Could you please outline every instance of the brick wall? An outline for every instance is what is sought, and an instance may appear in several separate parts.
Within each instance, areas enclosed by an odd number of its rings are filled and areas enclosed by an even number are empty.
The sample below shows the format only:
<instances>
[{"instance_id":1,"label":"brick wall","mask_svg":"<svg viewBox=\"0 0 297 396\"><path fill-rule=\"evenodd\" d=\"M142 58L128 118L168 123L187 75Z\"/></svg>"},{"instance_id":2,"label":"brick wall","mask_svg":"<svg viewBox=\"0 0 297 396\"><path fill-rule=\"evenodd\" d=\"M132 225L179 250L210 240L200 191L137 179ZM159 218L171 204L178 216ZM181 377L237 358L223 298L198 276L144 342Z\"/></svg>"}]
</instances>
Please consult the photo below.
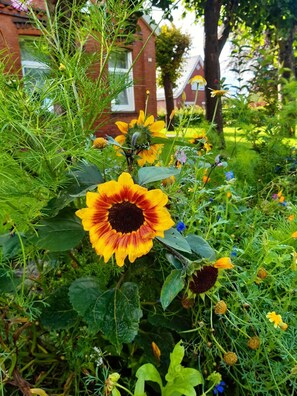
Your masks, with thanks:
<instances>
[{"instance_id":1,"label":"brick wall","mask_svg":"<svg viewBox=\"0 0 297 396\"><path fill-rule=\"evenodd\" d=\"M135 41L132 46L132 55L133 61L137 59L133 68L135 111L131 112L112 112L108 108L97 123L97 135L114 135L118 134L118 130L114 123L119 120L129 122L133 119L137 118L140 110L144 110L146 98L146 90L150 91L149 101L147 111L149 115L157 116L156 87L155 43L155 36L147 22L140 18L138 22L138 30L135 36ZM0 55L6 58L6 71L12 73L17 73L21 77L21 65L19 41L19 36L39 36L40 32L31 26L25 12L15 10L11 5L10 0L0 0ZM38 9L44 9L44 0L34 0L34 3ZM95 43L89 42L88 46L91 51L97 48Z\"/></svg>"}]
</instances>

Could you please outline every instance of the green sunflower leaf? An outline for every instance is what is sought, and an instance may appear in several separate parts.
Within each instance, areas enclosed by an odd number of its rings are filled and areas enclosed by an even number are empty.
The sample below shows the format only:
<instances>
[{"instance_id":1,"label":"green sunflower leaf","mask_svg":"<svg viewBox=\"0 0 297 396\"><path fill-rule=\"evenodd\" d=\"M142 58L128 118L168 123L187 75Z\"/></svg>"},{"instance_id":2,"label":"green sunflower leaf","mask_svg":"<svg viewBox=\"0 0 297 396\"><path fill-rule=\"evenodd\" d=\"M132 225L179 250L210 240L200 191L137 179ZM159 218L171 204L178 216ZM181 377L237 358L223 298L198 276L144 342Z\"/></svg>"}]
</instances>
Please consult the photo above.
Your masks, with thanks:
<instances>
[{"instance_id":1,"label":"green sunflower leaf","mask_svg":"<svg viewBox=\"0 0 297 396\"><path fill-rule=\"evenodd\" d=\"M72 283L69 289L69 294L70 300L74 308L83 318L87 323L92 331L97 332L101 330L105 337L109 339L112 344L118 347L123 343L129 343L133 341L138 332L139 321L142 316L142 312L140 306L140 302L137 285L129 282L124 283L120 289L116 288L105 291L102 290L97 280L92 278L80 278Z\"/></svg>"},{"instance_id":2,"label":"green sunflower leaf","mask_svg":"<svg viewBox=\"0 0 297 396\"><path fill-rule=\"evenodd\" d=\"M101 183L104 181L102 176L99 170L96 165L88 163L87 161L83 160L78 166L70 171L68 175L68 183L66 189L67 193L74 197L77 196L85 195L86 191L93 190Z\"/></svg>"},{"instance_id":3,"label":"green sunflower leaf","mask_svg":"<svg viewBox=\"0 0 297 396\"><path fill-rule=\"evenodd\" d=\"M38 247L53 252L64 251L72 249L77 246L84 236L85 234L79 219L71 208L66 208L58 213L58 215L52 218L42 220L37 226L38 237L32 237L32 242L37 244Z\"/></svg>"},{"instance_id":4,"label":"green sunflower leaf","mask_svg":"<svg viewBox=\"0 0 297 396\"><path fill-rule=\"evenodd\" d=\"M190 246L193 252L202 257L207 259L213 262L216 258L216 254L213 248L209 245L207 241L205 241L202 237L192 234L186 236L186 240Z\"/></svg>"},{"instance_id":5,"label":"green sunflower leaf","mask_svg":"<svg viewBox=\"0 0 297 396\"><path fill-rule=\"evenodd\" d=\"M41 315L39 319L42 324L52 330L56 330L65 329L72 327L75 323L77 319L77 314L73 308L69 300L68 293L68 286L63 286L50 295L46 301L48 305L42 311Z\"/></svg>"},{"instance_id":6,"label":"green sunflower leaf","mask_svg":"<svg viewBox=\"0 0 297 396\"><path fill-rule=\"evenodd\" d=\"M151 167L143 167L139 169L138 174L138 182L141 186L142 185L150 183L157 181L163 180L171 176L179 175L180 171L180 170L175 168L159 167L149 166Z\"/></svg>"},{"instance_id":7,"label":"green sunflower leaf","mask_svg":"<svg viewBox=\"0 0 297 396\"><path fill-rule=\"evenodd\" d=\"M77 312L77 313L83 317L85 316L90 307L94 307L98 298L101 296L103 292L97 279L90 277L81 278L77 279L70 285L69 290L69 298L71 303L73 307Z\"/></svg>"},{"instance_id":8,"label":"green sunflower leaf","mask_svg":"<svg viewBox=\"0 0 297 396\"><path fill-rule=\"evenodd\" d=\"M161 290L161 294L160 299L162 307L165 310L169 305L172 301L183 288L184 286L183 270L177 269L175 269L169 274L164 283Z\"/></svg>"},{"instance_id":9,"label":"green sunflower leaf","mask_svg":"<svg viewBox=\"0 0 297 396\"><path fill-rule=\"evenodd\" d=\"M158 237L157 238L159 241L171 247L180 251L186 252L191 254L192 252L191 248L189 244L185 238L174 228L170 228L170 229L164 232L164 238Z\"/></svg>"}]
</instances>

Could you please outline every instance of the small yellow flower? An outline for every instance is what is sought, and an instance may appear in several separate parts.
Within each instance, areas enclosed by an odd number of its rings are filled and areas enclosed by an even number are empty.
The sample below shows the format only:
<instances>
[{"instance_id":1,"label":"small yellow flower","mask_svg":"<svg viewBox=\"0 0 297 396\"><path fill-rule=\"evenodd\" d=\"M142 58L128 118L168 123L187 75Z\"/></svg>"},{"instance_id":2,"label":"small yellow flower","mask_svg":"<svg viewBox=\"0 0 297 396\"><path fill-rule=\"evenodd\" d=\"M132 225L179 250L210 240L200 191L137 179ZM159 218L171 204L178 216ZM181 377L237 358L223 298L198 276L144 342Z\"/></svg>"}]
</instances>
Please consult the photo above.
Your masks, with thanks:
<instances>
[{"instance_id":1,"label":"small yellow flower","mask_svg":"<svg viewBox=\"0 0 297 396\"><path fill-rule=\"evenodd\" d=\"M285 198L284 196L280 196L279 198L279 202L282 203L284 202Z\"/></svg>"},{"instance_id":2,"label":"small yellow flower","mask_svg":"<svg viewBox=\"0 0 297 396\"><path fill-rule=\"evenodd\" d=\"M227 365L233 366L237 361L238 359L237 355L233 352L227 352L226 354L225 352L223 359Z\"/></svg>"},{"instance_id":3,"label":"small yellow flower","mask_svg":"<svg viewBox=\"0 0 297 396\"><path fill-rule=\"evenodd\" d=\"M100 137L96 138L93 142L93 147L97 149L101 149L107 146L107 140L105 138Z\"/></svg>"},{"instance_id":4,"label":"small yellow flower","mask_svg":"<svg viewBox=\"0 0 297 396\"><path fill-rule=\"evenodd\" d=\"M292 233L291 237L295 239L297 239L297 231L293 232L295 233Z\"/></svg>"},{"instance_id":5,"label":"small yellow flower","mask_svg":"<svg viewBox=\"0 0 297 396\"><path fill-rule=\"evenodd\" d=\"M214 308L214 310L215 314L220 315L224 315L227 311L227 303L226 305L225 301L221 300L218 302L217 302Z\"/></svg>"},{"instance_id":6,"label":"small yellow flower","mask_svg":"<svg viewBox=\"0 0 297 396\"><path fill-rule=\"evenodd\" d=\"M257 275L260 279L265 279L267 276L267 272L265 268L262 267L258 270Z\"/></svg>"},{"instance_id":7,"label":"small yellow flower","mask_svg":"<svg viewBox=\"0 0 297 396\"><path fill-rule=\"evenodd\" d=\"M158 346L155 342L152 342L151 346L152 346L153 353L155 357L159 362L160 360L161 352Z\"/></svg>"},{"instance_id":8,"label":"small yellow flower","mask_svg":"<svg viewBox=\"0 0 297 396\"><path fill-rule=\"evenodd\" d=\"M232 263L230 258L228 257L223 257L218 260L217 260L213 266L216 268L221 269L230 269L234 268L234 265Z\"/></svg>"},{"instance_id":9,"label":"small yellow flower","mask_svg":"<svg viewBox=\"0 0 297 396\"><path fill-rule=\"evenodd\" d=\"M64 64L60 63L59 67L59 71L65 71L66 70L66 66Z\"/></svg>"},{"instance_id":10,"label":"small yellow flower","mask_svg":"<svg viewBox=\"0 0 297 396\"><path fill-rule=\"evenodd\" d=\"M182 102L185 102L186 100L186 94L184 90L182 93Z\"/></svg>"},{"instance_id":11,"label":"small yellow flower","mask_svg":"<svg viewBox=\"0 0 297 396\"><path fill-rule=\"evenodd\" d=\"M216 90L212 89L211 92L211 97L221 97L226 95L229 91L227 90Z\"/></svg>"},{"instance_id":12,"label":"small yellow flower","mask_svg":"<svg viewBox=\"0 0 297 396\"><path fill-rule=\"evenodd\" d=\"M227 192L227 198L231 198L232 197L232 193L231 192Z\"/></svg>"},{"instance_id":13,"label":"small yellow flower","mask_svg":"<svg viewBox=\"0 0 297 396\"><path fill-rule=\"evenodd\" d=\"M48 396L48 394L43 390L39 388L32 388L31 387L30 392L32 395L41 396Z\"/></svg>"},{"instance_id":14,"label":"small yellow flower","mask_svg":"<svg viewBox=\"0 0 297 396\"><path fill-rule=\"evenodd\" d=\"M146 90L146 95L149 96L150 95L150 91L148 90Z\"/></svg>"},{"instance_id":15,"label":"small yellow flower","mask_svg":"<svg viewBox=\"0 0 297 396\"><path fill-rule=\"evenodd\" d=\"M189 83L192 84L197 83L199 87L200 86L203 87L207 85L207 83L203 76L199 75L197 75L195 76L189 80Z\"/></svg>"},{"instance_id":16,"label":"small yellow flower","mask_svg":"<svg viewBox=\"0 0 297 396\"><path fill-rule=\"evenodd\" d=\"M260 346L260 342L261 344L260 338L258 336L254 336L249 339L247 344L250 349L255 350L259 348Z\"/></svg>"},{"instance_id":17,"label":"small yellow flower","mask_svg":"<svg viewBox=\"0 0 297 396\"><path fill-rule=\"evenodd\" d=\"M277 314L276 313L274 310L273 312L269 312L266 316L269 320L270 322L274 323L274 327L276 328L281 326L280 325L282 322L283 324L281 315Z\"/></svg>"},{"instance_id":18,"label":"small yellow flower","mask_svg":"<svg viewBox=\"0 0 297 396\"><path fill-rule=\"evenodd\" d=\"M288 220L291 221L293 221L295 216L294 215L293 213L292 215L288 216Z\"/></svg>"}]
</instances>

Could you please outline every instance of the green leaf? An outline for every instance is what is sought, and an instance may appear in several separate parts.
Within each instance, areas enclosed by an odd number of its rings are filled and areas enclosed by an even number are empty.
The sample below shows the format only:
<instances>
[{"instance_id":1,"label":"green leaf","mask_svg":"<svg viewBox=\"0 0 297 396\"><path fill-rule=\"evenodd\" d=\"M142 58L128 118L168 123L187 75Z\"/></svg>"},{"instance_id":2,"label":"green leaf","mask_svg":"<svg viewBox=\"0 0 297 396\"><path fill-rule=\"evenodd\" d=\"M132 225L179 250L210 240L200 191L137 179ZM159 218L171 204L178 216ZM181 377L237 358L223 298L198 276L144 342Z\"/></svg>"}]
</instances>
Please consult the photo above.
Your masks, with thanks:
<instances>
[{"instance_id":1,"label":"green leaf","mask_svg":"<svg viewBox=\"0 0 297 396\"><path fill-rule=\"evenodd\" d=\"M137 380L134 393L134 396L146 396L145 389L145 381L150 381L158 383L161 391L160 394L162 394L163 386L162 381L160 375L155 366L150 363L148 363L143 365L137 370L136 374Z\"/></svg>"},{"instance_id":2,"label":"green leaf","mask_svg":"<svg viewBox=\"0 0 297 396\"><path fill-rule=\"evenodd\" d=\"M42 220L37 227L38 237L36 241L34 237L32 242L36 242L37 246L42 249L45 249L51 252L65 251L72 249L77 246L84 236L85 234L79 219L69 207L60 212L53 218Z\"/></svg>"},{"instance_id":3,"label":"green leaf","mask_svg":"<svg viewBox=\"0 0 297 396\"><path fill-rule=\"evenodd\" d=\"M50 305L43 309L40 319L41 323L52 330L66 329L73 326L77 318L77 313L73 309L68 297L68 286L63 286L50 295L46 302Z\"/></svg>"},{"instance_id":4,"label":"green leaf","mask_svg":"<svg viewBox=\"0 0 297 396\"><path fill-rule=\"evenodd\" d=\"M181 344L181 340L175 347L173 351L170 355L170 363L169 367L168 372L165 377L168 383L166 385L164 389L163 396L183 395L186 396L196 396L196 392L194 387L202 383L203 379L201 374L198 370L190 368L186 368L181 365L182 360L184 356L184 348Z\"/></svg>"},{"instance_id":5,"label":"green leaf","mask_svg":"<svg viewBox=\"0 0 297 396\"><path fill-rule=\"evenodd\" d=\"M106 338L108 338L112 344L118 347L122 343L129 343L133 341L138 332L139 321L142 316L137 284L125 282L120 289L112 289L102 292L94 280L86 278L81 280L77 283L73 283L70 288L70 297L75 309L82 314L84 319L93 331L102 331ZM84 302L87 305L84 308L82 303L78 301L79 295L79 291L84 297L89 291L90 286L90 293ZM79 287L76 292L75 287Z\"/></svg>"},{"instance_id":6,"label":"green leaf","mask_svg":"<svg viewBox=\"0 0 297 396\"><path fill-rule=\"evenodd\" d=\"M180 340L175 346L171 354L170 355L170 363L167 374L166 374L165 378L167 382L173 381L176 375L177 370L179 367L183 359L184 355L184 347L180 344L182 344L182 340Z\"/></svg>"},{"instance_id":7,"label":"green leaf","mask_svg":"<svg viewBox=\"0 0 297 396\"><path fill-rule=\"evenodd\" d=\"M171 176L179 175L180 171L181 170L174 168L160 167L156 167L153 166L149 167L143 167L139 169L138 174L138 183L141 185L147 184L153 182L163 180Z\"/></svg>"},{"instance_id":8,"label":"green leaf","mask_svg":"<svg viewBox=\"0 0 297 396\"><path fill-rule=\"evenodd\" d=\"M79 196L84 194L88 190L92 190L98 186L98 184L102 183L104 180L99 170L96 165L88 163L87 161L83 160L78 166L70 171L68 175L68 185L66 189L67 193L73 196Z\"/></svg>"},{"instance_id":9,"label":"green leaf","mask_svg":"<svg viewBox=\"0 0 297 396\"><path fill-rule=\"evenodd\" d=\"M165 231L164 236L164 238L158 237L156 238L159 240L163 243L180 251L186 252L188 253L192 253L191 247L190 246L186 239L174 228L170 228L169 230Z\"/></svg>"},{"instance_id":10,"label":"green leaf","mask_svg":"<svg viewBox=\"0 0 297 396\"><path fill-rule=\"evenodd\" d=\"M71 303L73 307L77 312L80 316L84 317L87 311L96 304L97 299L101 296L103 292L100 287L99 282L95 278L89 277L84 278L80 278L76 280L70 285L69 290L69 298Z\"/></svg>"},{"instance_id":11,"label":"green leaf","mask_svg":"<svg viewBox=\"0 0 297 396\"><path fill-rule=\"evenodd\" d=\"M183 267L181 262L172 254L168 253L165 254L165 255L170 264L172 264L174 268L178 269L182 269L182 267Z\"/></svg>"},{"instance_id":12,"label":"green leaf","mask_svg":"<svg viewBox=\"0 0 297 396\"><path fill-rule=\"evenodd\" d=\"M5 293L11 293L16 291L16 287L22 282L22 278L17 278L13 272L8 269L6 270L1 268L0 271L0 294Z\"/></svg>"},{"instance_id":13,"label":"green leaf","mask_svg":"<svg viewBox=\"0 0 297 396\"><path fill-rule=\"evenodd\" d=\"M216 254L212 247L201 237L193 234L189 234L191 235L186 236L186 240L190 246L193 252L204 258L206 258L210 260L210 261L214 261L216 257Z\"/></svg>"},{"instance_id":14,"label":"green leaf","mask_svg":"<svg viewBox=\"0 0 297 396\"><path fill-rule=\"evenodd\" d=\"M165 310L173 300L183 288L184 286L183 271L178 269L175 269L169 274L164 283L161 290L161 295L160 299L162 307Z\"/></svg>"},{"instance_id":15,"label":"green leaf","mask_svg":"<svg viewBox=\"0 0 297 396\"><path fill-rule=\"evenodd\" d=\"M8 233L6 234L0 235L0 246L1 246L3 250L3 259L8 260L13 258L21 252L21 246L19 238L17 234L12 234ZM21 236L24 237L24 235Z\"/></svg>"},{"instance_id":16,"label":"green leaf","mask_svg":"<svg viewBox=\"0 0 297 396\"><path fill-rule=\"evenodd\" d=\"M112 396L121 396L121 394L119 390L115 387L114 387L112 391Z\"/></svg>"}]
</instances>

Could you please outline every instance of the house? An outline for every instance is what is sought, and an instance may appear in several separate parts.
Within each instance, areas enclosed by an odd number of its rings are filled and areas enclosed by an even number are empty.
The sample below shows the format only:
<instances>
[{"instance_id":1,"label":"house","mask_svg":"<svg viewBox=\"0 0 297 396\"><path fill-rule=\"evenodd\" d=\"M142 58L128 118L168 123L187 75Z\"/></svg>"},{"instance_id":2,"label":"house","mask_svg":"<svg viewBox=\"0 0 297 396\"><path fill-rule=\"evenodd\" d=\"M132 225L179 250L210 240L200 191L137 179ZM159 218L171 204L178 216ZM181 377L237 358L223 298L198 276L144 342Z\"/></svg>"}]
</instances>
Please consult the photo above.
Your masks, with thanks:
<instances>
[{"instance_id":1,"label":"house","mask_svg":"<svg viewBox=\"0 0 297 396\"><path fill-rule=\"evenodd\" d=\"M199 75L204 76L203 61L200 55L185 58L183 67L181 75L178 79L176 83L176 88L173 89L174 105L177 109L181 107L183 101L182 99L183 93L186 95L186 99L184 103L187 106L195 104L195 99L197 87L197 83L191 84L189 82L194 76ZM166 112L166 108L164 88L157 88L157 106L158 112ZM204 87L199 87L198 98L197 96L196 104L202 107L205 107L205 96Z\"/></svg>"},{"instance_id":2,"label":"house","mask_svg":"<svg viewBox=\"0 0 297 396\"><path fill-rule=\"evenodd\" d=\"M113 135L118 134L118 130L114 123L119 120L127 122L138 117L139 111L144 109L147 95L146 92L150 92L147 110L147 114L157 116L156 89L155 39L155 35L150 20L146 17L142 17L138 19L134 42L122 50L121 68L117 68L116 73L130 73L130 77L133 84L121 93L106 111L102 118L104 119L104 126L101 121L95 134L102 135L106 134ZM31 74L35 78L38 74L42 77L42 72L49 68L42 60L30 57L30 53L26 49L27 44L31 41L40 37L41 33L38 29L31 24L27 13L23 10L16 8L14 4L16 0L0 0L0 58L9 54L8 72L18 73L21 77L27 74ZM39 18L44 20L45 16L44 10L45 8L44 0L32 0L32 5L35 9ZM112 57L109 63L109 68L113 68L113 72L115 72L115 67ZM87 46L91 50L97 47L90 41ZM133 69L129 71L131 64L135 61Z\"/></svg>"}]
</instances>

